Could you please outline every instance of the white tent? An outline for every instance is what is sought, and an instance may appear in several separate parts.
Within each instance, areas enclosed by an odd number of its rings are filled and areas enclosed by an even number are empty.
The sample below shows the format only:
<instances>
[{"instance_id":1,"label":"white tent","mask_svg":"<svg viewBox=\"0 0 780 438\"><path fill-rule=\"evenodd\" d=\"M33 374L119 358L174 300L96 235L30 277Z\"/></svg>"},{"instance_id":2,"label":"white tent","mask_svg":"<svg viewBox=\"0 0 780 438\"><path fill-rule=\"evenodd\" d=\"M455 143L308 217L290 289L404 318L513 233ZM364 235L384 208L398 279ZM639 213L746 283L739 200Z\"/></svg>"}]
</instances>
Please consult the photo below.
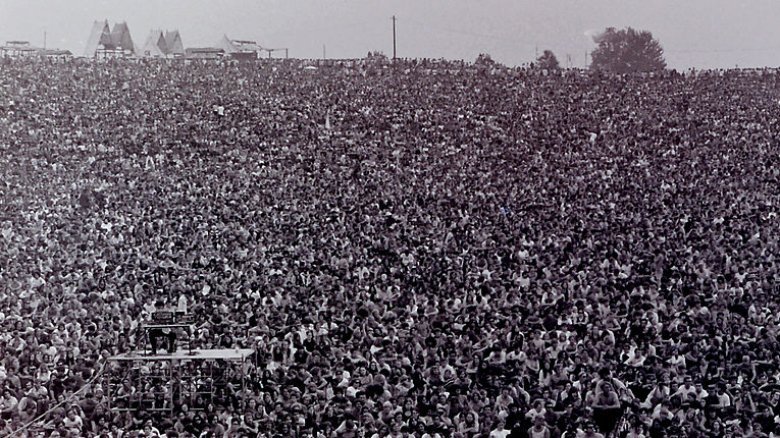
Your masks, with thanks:
<instances>
[{"instance_id":1,"label":"white tent","mask_svg":"<svg viewBox=\"0 0 780 438\"><path fill-rule=\"evenodd\" d=\"M116 23L111 33L111 37L112 43L115 49L121 47L121 49L132 52L135 52L135 47L126 22L121 23Z\"/></svg>"},{"instance_id":2,"label":"white tent","mask_svg":"<svg viewBox=\"0 0 780 438\"><path fill-rule=\"evenodd\" d=\"M140 56L149 57L167 57L167 46L162 30L152 30L150 33L144 45L139 53Z\"/></svg>"},{"instance_id":3,"label":"white tent","mask_svg":"<svg viewBox=\"0 0 780 438\"><path fill-rule=\"evenodd\" d=\"M178 29L173 31L167 31L165 34L165 40L166 44L167 54L172 55L184 55L185 52L181 38Z\"/></svg>"},{"instance_id":4,"label":"white tent","mask_svg":"<svg viewBox=\"0 0 780 438\"><path fill-rule=\"evenodd\" d=\"M216 46L224 51L225 54L236 56L239 56L243 59L259 58L261 53L265 49L255 41L230 39L227 35L224 35L218 42Z\"/></svg>"},{"instance_id":5,"label":"white tent","mask_svg":"<svg viewBox=\"0 0 780 438\"><path fill-rule=\"evenodd\" d=\"M94 57L96 53L99 49L112 48L113 44L110 30L107 19L103 21L95 21L92 28L85 50L85 56L90 57Z\"/></svg>"},{"instance_id":6,"label":"white tent","mask_svg":"<svg viewBox=\"0 0 780 438\"><path fill-rule=\"evenodd\" d=\"M226 36L228 35L223 35L223 38L217 43L216 47L222 49L226 54L238 52L239 51L235 44Z\"/></svg>"}]
</instances>

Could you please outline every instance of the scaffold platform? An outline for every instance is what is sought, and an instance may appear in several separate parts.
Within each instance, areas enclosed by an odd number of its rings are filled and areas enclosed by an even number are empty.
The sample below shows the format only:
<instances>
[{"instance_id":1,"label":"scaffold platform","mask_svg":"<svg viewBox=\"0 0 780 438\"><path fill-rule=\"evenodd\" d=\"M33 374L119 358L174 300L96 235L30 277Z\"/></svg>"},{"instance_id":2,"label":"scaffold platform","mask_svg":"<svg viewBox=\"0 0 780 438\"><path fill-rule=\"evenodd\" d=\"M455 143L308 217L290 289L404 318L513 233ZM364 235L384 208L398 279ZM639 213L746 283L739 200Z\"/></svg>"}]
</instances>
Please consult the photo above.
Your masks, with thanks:
<instances>
[{"instance_id":1,"label":"scaffold platform","mask_svg":"<svg viewBox=\"0 0 780 438\"><path fill-rule=\"evenodd\" d=\"M110 409L113 413L123 412L154 411L174 414L186 405L189 410L201 410L216 400L232 399L235 403L243 405L242 397L246 389L247 377L255 370L254 349L238 349L198 349L177 351L172 353L162 352L153 355L148 351L134 351L109 357L107 370L108 374L107 393L109 397Z\"/></svg>"},{"instance_id":2,"label":"scaffold platform","mask_svg":"<svg viewBox=\"0 0 780 438\"><path fill-rule=\"evenodd\" d=\"M187 350L170 353L162 352L154 355L146 351L136 351L110 357L108 361L158 361L173 360L177 361L196 360L213 360L242 361L250 357L255 351L251 349L194 349L191 353Z\"/></svg>"}]
</instances>

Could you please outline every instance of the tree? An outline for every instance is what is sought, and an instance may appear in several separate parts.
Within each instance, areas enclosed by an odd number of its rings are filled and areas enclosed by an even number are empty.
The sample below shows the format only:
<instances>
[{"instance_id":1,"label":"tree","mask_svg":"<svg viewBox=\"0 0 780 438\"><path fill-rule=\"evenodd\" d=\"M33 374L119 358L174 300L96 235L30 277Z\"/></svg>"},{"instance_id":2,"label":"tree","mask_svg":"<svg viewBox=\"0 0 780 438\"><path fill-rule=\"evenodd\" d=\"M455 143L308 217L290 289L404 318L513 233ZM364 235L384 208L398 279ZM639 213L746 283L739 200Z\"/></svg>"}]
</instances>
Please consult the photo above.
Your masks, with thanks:
<instances>
[{"instance_id":1,"label":"tree","mask_svg":"<svg viewBox=\"0 0 780 438\"><path fill-rule=\"evenodd\" d=\"M558 70L560 67L559 62L557 58L554 53L550 50L545 50L537 59L536 63L537 67L541 69L552 70Z\"/></svg>"},{"instance_id":2,"label":"tree","mask_svg":"<svg viewBox=\"0 0 780 438\"><path fill-rule=\"evenodd\" d=\"M655 39L649 31L638 31L630 27L619 31L611 27L593 38L598 45L591 55L592 59L591 68L597 70L602 70L622 74L626 73L662 71L667 67L663 55L663 49L659 42Z\"/></svg>"}]
</instances>

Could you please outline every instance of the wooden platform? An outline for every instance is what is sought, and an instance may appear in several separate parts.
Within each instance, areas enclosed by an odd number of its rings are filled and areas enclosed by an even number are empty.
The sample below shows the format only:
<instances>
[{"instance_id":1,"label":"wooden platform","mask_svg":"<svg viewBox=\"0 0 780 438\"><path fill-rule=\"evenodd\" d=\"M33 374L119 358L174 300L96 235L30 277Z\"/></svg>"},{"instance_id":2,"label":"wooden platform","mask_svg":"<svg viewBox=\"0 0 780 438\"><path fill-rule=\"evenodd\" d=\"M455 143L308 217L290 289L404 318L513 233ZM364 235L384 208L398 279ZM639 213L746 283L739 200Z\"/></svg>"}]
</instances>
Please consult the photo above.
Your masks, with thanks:
<instances>
[{"instance_id":1,"label":"wooden platform","mask_svg":"<svg viewBox=\"0 0 780 438\"><path fill-rule=\"evenodd\" d=\"M137 351L110 357L109 361L155 361L178 360L196 360L200 361L207 360L217 360L242 361L246 359L254 353L254 349L207 349L209 350L199 349L193 350L191 354L187 349L175 352L171 354L164 352L153 355L142 351Z\"/></svg>"}]
</instances>

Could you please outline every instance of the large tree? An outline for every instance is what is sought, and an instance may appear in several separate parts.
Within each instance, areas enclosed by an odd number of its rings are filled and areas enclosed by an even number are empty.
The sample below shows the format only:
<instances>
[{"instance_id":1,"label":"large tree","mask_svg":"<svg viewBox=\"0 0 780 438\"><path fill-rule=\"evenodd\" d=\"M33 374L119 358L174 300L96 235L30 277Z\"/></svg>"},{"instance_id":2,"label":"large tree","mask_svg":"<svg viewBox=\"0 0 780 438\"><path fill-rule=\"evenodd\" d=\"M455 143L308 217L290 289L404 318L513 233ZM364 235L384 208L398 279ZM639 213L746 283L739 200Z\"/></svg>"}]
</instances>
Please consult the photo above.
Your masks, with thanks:
<instances>
[{"instance_id":1,"label":"large tree","mask_svg":"<svg viewBox=\"0 0 780 438\"><path fill-rule=\"evenodd\" d=\"M591 69L602 70L619 73L651 72L664 70L667 66L663 56L663 48L649 31L638 31L630 27L619 31L614 28L608 28L593 40L599 45L591 54L592 60Z\"/></svg>"},{"instance_id":2,"label":"large tree","mask_svg":"<svg viewBox=\"0 0 780 438\"><path fill-rule=\"evenodd\" d=\"M542 69L551 70L558 70L560 67L559 61L555 55L551 50L544 50L544 52L537 58L536 63L537 67Z\"/></svg>"}]
</instances>

